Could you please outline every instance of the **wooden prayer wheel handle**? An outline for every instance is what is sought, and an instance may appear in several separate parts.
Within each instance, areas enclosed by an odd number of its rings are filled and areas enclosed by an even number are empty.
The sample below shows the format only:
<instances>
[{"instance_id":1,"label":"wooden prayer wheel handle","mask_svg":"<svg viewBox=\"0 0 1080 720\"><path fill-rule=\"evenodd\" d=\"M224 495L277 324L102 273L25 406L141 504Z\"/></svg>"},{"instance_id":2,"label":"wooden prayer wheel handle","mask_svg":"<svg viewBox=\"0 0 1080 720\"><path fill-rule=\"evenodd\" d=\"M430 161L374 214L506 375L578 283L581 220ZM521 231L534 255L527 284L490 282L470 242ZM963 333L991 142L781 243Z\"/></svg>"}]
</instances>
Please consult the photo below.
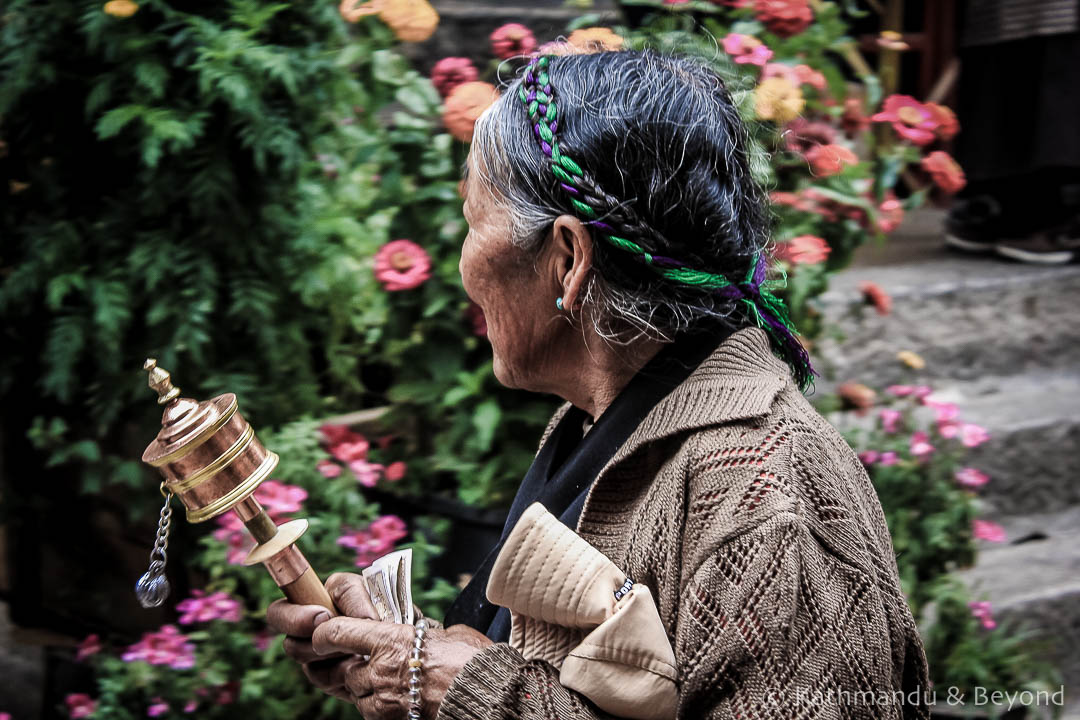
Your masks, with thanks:
<instances>
[{"instance_id":1,"label":"wooden prayer wheel handle","mask_svg":"<svg viewBox=\"0 0 1080 720\"><path fill-rule=\"evenodd\" d=\"M280 587L284 594L291 603L302 605L318 605L325 608L334 616L339 615L325 587L313 569L309 567L295 582Z\"/></svg>"}]
</instances>

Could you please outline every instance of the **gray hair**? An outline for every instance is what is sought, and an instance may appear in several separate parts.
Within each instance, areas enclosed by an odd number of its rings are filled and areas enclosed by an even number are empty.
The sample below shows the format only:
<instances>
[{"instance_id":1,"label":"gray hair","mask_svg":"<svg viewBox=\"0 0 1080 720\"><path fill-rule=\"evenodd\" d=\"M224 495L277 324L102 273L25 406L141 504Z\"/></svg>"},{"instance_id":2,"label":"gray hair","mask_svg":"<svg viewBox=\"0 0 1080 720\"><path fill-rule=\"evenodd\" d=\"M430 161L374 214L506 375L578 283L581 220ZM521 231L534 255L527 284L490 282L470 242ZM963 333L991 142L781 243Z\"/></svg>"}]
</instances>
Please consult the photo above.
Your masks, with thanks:
<instances>
[{"instance_id":1,"label":"gray hair","mask_svg":"<svg viewBox=\"0 0 1080 720\"><path fill-rule=\"evenodd\" d=\"M676 258L691 268L724 275L738 283L769 238L765 194L751 174L747 133L720 77L701 61L645 50L554 57L548 67L559 111L559 143L564 152L586 169L613 204L606 215L636 218L635 241L651 253ZM752 323L734 300L662 279L622 250L600 241L594 244L594 271L586 281L583 304L598 336L622 345L643 337L665 341L708 318L719 318L736 327ZM576 213L533 135L526 111L518 97L519 76L476 122L472 145L475 172L512 219L511 242L530 257L535 257L557 216Z\"/></svg>"}]
</instances>

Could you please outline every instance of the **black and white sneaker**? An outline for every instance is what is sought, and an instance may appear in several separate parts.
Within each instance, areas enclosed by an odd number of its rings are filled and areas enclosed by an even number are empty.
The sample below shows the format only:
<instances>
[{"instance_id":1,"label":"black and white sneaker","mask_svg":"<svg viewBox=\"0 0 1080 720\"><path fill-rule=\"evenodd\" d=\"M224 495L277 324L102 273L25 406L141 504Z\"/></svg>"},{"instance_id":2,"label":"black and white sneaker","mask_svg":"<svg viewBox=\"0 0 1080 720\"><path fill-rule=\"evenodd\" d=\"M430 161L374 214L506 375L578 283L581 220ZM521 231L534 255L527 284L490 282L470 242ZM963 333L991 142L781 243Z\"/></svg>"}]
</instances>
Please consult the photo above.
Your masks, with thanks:
<instances>
[{"instance_id":1,"label":"black and white sneaker","mask_svg":"<svg viewBox=\"0 0 1080 720\"><path fill-rule=\"evenodd\" d=\"M1002 210L996 199L988 195L981 195L972 198L958 201L950 210L945 220L945 243L948 247L971 253L990 253L995 251L995 243L1001 239L1002 223Z\"/></svg>"},{"instance_id":2,"label":"black and white sneaker","mask_svg":"<svg viewBox=\"0 0 1080 720\"><path fill-rule=\"evenodd\" d=\"M1037 232L1022 238L1003 240L996 243L994 248L998 255L1017 261L1031 264L1060 265L1075 262L1080 255L1080 216L1061 225Z\"/></svg>"}]
</instances>

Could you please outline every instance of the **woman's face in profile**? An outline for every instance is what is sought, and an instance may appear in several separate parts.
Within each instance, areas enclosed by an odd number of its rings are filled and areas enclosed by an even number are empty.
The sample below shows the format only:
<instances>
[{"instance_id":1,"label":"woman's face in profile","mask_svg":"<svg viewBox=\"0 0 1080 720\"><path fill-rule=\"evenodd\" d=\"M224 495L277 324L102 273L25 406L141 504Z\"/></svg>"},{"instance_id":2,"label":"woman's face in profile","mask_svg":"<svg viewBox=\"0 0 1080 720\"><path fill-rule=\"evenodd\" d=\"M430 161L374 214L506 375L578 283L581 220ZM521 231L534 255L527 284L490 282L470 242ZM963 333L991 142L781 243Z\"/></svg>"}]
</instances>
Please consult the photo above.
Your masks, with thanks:
<instances>
[{"instance_id":1,"label":"woman's face in profile","mask_svg":"<svg viewBox=\"0 0 1080 720\"><path fill-rule=\"evenodd\" d=\"M475 156L470 152L464 190L464 216L469 229L463 244L459 269L466 294L481 307L487 321L487 335L493 349L493 371L499 382L508 387L541 390L544 384L537 382L551 353L553 322L558 312L555 307L556 289L543 282L543 275L536 270L545 266L540 257L535 264L519 249L510 243L512 228L509 212L497 203L491 188L484 186L481 175L475 171Z\"/></svg>"}]
</instances>

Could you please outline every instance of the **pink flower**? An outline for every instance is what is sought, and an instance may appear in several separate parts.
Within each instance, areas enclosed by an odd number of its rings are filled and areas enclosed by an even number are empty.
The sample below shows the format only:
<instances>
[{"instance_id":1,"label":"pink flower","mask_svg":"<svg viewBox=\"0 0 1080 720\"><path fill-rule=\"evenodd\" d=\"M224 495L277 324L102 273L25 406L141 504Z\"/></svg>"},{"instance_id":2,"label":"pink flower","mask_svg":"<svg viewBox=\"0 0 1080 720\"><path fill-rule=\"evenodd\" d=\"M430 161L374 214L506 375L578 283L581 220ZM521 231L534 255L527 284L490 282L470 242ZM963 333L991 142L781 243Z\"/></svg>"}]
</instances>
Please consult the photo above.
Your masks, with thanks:
<instances>
[{"instance_id":1,"label":"pink flower","mask_svg":"<svg viewBox=\"0 0 1080 720\"><path fill-rule=\"evenodd\" d=\"M864 113L862 100L857 97L850 97L844 100L844 111L840 121L842 129L849 135L854 135L863 131L868 127L870 120Z\"/></svg>"},{"instance_id":2,"label":"pink flower","mask_svg":"<svg viewBox=\"0 0 1080 720\"><path fill-rule=\"evenodd\" d=\"M239 689L239 683L235 681L231 681L218 688L218 694L215 700L216 704L221 705L227 705L235 702Z\"/></svg>"},{"instance_id":3,"label":"pink flower","mask_svg":"<svg viewBox=\"0 0 1080 720\"><path fill-rule=\"evenodd\" d=\"M956 405L952 403L934 400L932 395L924 398L922 404L926 407L930 408L935 412L936 420L942 422L953 420L958 417L958 409Z\"/></svg>"},{"instance_id":4,"label":"pink flower","mask_svg":"<svg viewBox=\"0 0 1080 720\"><path fill-rule=\"evenodd\" d=\"M146 632L140 641L130 646L121 658L126 662L143 661L153 665L166 665L174 669L188 669L194 667L195 663L194 645L172 625L165 625L156 632Z\"/></svg>"},{"instance_id":5,"label":"pink flower","mask_svg":"<svg viewBox=\"0 0 1080 720\"><path fill-rule=\"evenodd\" d=\"M841 145L819 145L812 148L804 154L810 165L812 172L819 177L826 177L840 173L848 166L858 164L859 160L853 151Z\"/></svg>"},{"instance_id":6,"label":"pink flower","mask_svg":"<svg viewBox=\"0 0 1080 720\"><path fill-rule=\"evenodd\" d=\"M870 466L877 462L881 456L881 452L874 450L867 450L858 454L859 460L866 466Z\"/></svg>"},{"instance_id":7,"label":"pink flower","mask_svg":"<svg viewBox=\"0 0 1080 720\"><path fill-rule=\"evenodd\" d=\"M432 70L431 77L432 84L443 98L447 97L456 87L468 82L476 81L478 77L477 69L468 58L460 57L446 57L437 62Z\"/></svg>"},{"instance_id":8,"label":"pink flower","mask_svg":"<svg viewBox=\"0 0 1080 720\"><path fill-rule=\"evenodd\" d=\"M353 461L366 459L370 446L369 442L361 435L357 433L350 432L347 437L330 446L329 451L334 457L343 462L348 463Z\"/></svg>"},{"instance_id":9,"label":"pink flower","mask_svg":"<svg viewBox=\"0 0 1080 720\"><path fill-rule=\"evenodd\" d=\"M176 606L181 615L178 621L181 624L188 624L223 620L229 622L239 622L241 618L241 607L239 602L222 591L217 592L207 595L202 590L193 590L193 597L184 600Z\"/></svg>"},{"instance_id":10,"label":"pink flower","mask_svg":"<svg viewBox=\"0 0 1080 720\"><path fill-rule=\"evenodd\" d=\"M12 720L12 716L8 713L4 712L0 712L0 720Z\"/></svg>"},{"instance_id":11,"label":"pink flower","mask_svg":"<svg viewBox=\"0 0 1080 720\"><path fill-rule=\"evenodd\" d=\"M183 713L191 713L195 711L198 707L198 703L195 699L187 701L183 708Z\"/></svg>"},{"instance_id":12,"label":"pink flower","mask_svg":"<svg viewBox=\"0 0 1080 720\"><path fill-rule=\"evenodd\" d=\"M351 431L346 425L325 424L319 427L319 431L324 443L328 446L331 446L348 440L353 437L362 437Z\"/></svg>"},{"instance_id":13,"label":"pink flower","mask_svg":"<svg viewBox=\"0 0 1080 720\"><path fill-rule=\"evenodd\" d=\"M275 480L267 480L261 484L255 492L254 496L270 515L276 519L282 515L299 511L302 507L302 503L307 497L307 491L300 487L292 485L288 485Z\"/></svg>"},{"instance_id":14,"label":"pink flower","mask_svg":"<svg viewBox=\"0 0 1080 720\"><path fill-rule=\"evenodd\" d=\"M342 469L340 465L329 460L324 459L317 463L316 468L325 478L335 478L341 475Z\"/></svg>"},{"instance_id":15,"label":"pink flower","mask_svg":"<svg viewBox=\"0 0 1080 720\"><path fill-rule=\"evenodd\" d=\"M394 542L406 536L407 532L407 527L404 521L399 517L392 515L384 515L375 520L369 527L372 534L377 538Z\"/></svg>"},{"instance_id":16,"label":"pink flower","mask_svg":"<svg viewBox=\"0 0 1080 720\"><path fill-rule=\"evenodd\" d=\"M518 23L509 23L501 26L491 33L490 40L493 53L499 59L507 59L532 53L537 48L537 42L531 30L525 26Z\"/></svg>"},{"instance_id":17,"label":"pink flower","mask_svg":"<svg viewBox=\"0 0 1080 720\"><path fill-rule=\"evenodd\" d=\"M943 438L950 439L954 439L959 435L960 429L960 423L955 420L949 419L947 420L942 420L937 422L937 431Z\"/></svg>"},{"instance_id":18,"label":"pink flower","mask_svg":"<svg viewBox=\"0 0 1080 720\"><path fill-rule=\"evenodd\" d=\"M899 461L899 455L894 451L886 451L881 454L880 463L883 466L891 466L896 465Z\"/></svg>"},{"instance_id":19,"label":"pink flower","mask_svg":"<svg viewBox=\"0 0 1080 720\"><path fill-rule=\"evenodd\" d=\"M73 720L80 718L88 718L93 716L96 710L97 702L84 693L73 693L67 695L65 700L69 713L69 717Z\"/></svg>"},{"instance_id":20,"label":"pink flower","mask_svg":"<svg viewBox=\"0 0 1080 720\"><path fill-rule=\"evenodd\" d=\"M987 475L976 469L971 467L965 467L956 471L954 476L957 483L961 486L974 489L985 485L989 479Z\"/></svg>"},{"instance_id":21,"label":"pink flower","mask_svg":"<svg viewBox=\"0 0 1080 720\"><path fill-rule=\"evenodd\" d=\"M796 88L802 84L801 78L792 66L782 63L770 63L764 66L761 78L762 81L775 77L780 77L786 80L792 86Z\"/></svg>"},{"instance_id":22,"label":"pink flower","mask_svg":"<svg viewBox=\"0 0 1080 720\"><path fill-rule=\"evenodd\" d=\"M406 472L406 464L402 461L396 461L387 466L384 472L384 476L387 481L394 482L402 479Z\"/></svg>"},{"instance_id":23,"label":"pink flower","mask_svg":"<svg viewBox=\"0 0 1080 720\"><path fill-rule=\"evenodd\" d=\"M910 452L918 459L924 459L930 456L936 450L929 442L929 438L926 432L922 431L916 431L912 436L910 440Z\"/></svg>"},{"instance_id":24,"label":"pink flower","mask_svg":"<svg viewBox=\"0 0 1080 720\"><path fill-rule=\"evenodd\" d=\"M972 448L979 446L989 439L989 435L985 428L971 423L964 423L960 428L960 438L962 443L965 447Z\"/></svg>"},{"instance_id":25,"label":"pink flower","mask_svg":"<svg viewBox=\"0 0 1080 720\"><path fill-rule=\"evenodd\" d=\"M358 459L348 463L349 468L353 473L360 484L366 487L375 487L383 470L383 465Z\"/></svg>"},{"instance_id":26,"label":"pink flower","mask_svg":"<svg viewBox=\"0 0 1080 720\"><path fill-rule=\"evenodd\" d=\"M979 519L973 520L973 535L975 539L984 540L992 542L1003 542L1007 539L1004 530L1001 526L993 522Z\"/></svg>"},{"instance_id":27,"label":"pink flower","mask_svg":"<svg viewBox=\"0 0 1080 720\"><path fill-rule=\"evenodd\" d=\"M428 254L422 247L407 239L398 239L385 244L375 255L374 264L375 277L387 291L396 291L409 290L419 286L429 279L431 264Z\"/></svg>"},{"instance_id":28,"label":"pink flower","mask_svg":"<svg viewBox=\"0 0 1080 720\"><path fill-rule=\"evenodd\" d=\"M254 546L252 539L243 529L231 529L223 527L213 532L213 537L227 546L226 555L226 560L229 564L237 565L243 564L249 552ZM220 520L225 516L219 516Z\"/></svg>"},{"instance_id":29,"label":"pink flower","mask_svg":"<svg viewBox=\"0 0 1080 720\"><path fill-rule=\"evenodd\" d=\"M264 651L268 649L274 640L275 635L264 629L257 632L254 637L254 644L257 650Z\"/></svg>"},{"instance_id":30,"label":"pink flower","mask_svg":"<svg viewBox=\"0 0 1080 720\"><path fill-rule=\"evenodd\" d=\"M886 433L894 433L898 432L900 424L903 418L903 414L899 411L886 408L881 410L879 414L879 419L881 420L882 428Z\"/></svg>"},{"instance_id":31,"label":"pink flower","mask_svg":"<svg viewBox=\"0 0 1080 720\"><path fill-rule=\"evenodd\" d=\"M150 717L156 717L169 711L170 707L169 704L159 697L155 697L151 699L151 704L147 710L147 715Z\"/></svg>"},{"instance_id":32,"label":"pink flower","mask_svg":"<svg viewBox=\"0 0 1080 720\"><path fill-rule=\"evenodd\" d=\"M406 525L399 517L388 515L379 518L362 530L350 531L338 538L337 545L357 550L357 557L355 563L357 567L365 567L369 565L380 556L393 549L394 543L407 535Z\"/></svg>"},{"instance_id":33,"label":"pink flower","mask_svg":"<svg viewBox=\"0 0 1080 720\"><path fill-rule=\"evenodd\" d=\"M472 325L474 336L487 338L487 325L485 316L481 307L474 302L470 302L466 310L466 317Z\"/></svg>"},{"instance_id":34,"label":"pink flower","mask_svg":"<svg viewBox=\"0 0 1080 720\"><path fill-rule=\"evenodd\" d=\"M80 643L77 649L76 661L81 662L91 656L100 652L102 648L98 634L90 634Z\"/></svg>"},{"instance_id":35,"label":"pink flower","mask_svg":"<svg viewBox=\"0 0 1080 720\"><path fill-rule=\"evenodd\" d=\"M752 64L763 67L773 55L772 51L759 40L753 36L735 33L731 33L724 38L722 42L725 52L732 56L736 64Z\"/></svg>"},{"instance_id":36,"label":"pink flower","mask_svg":"<svg viewBox=\"0 0 1080 720\"><path fill-rule=\"evenodd\" d=\"M896 397L905 397L913 394L915 390L915 386L903 385L891 385L886 388L886 392Z\"/></svg>"},{"instance_id":37,"label":"pink flower","mask_svg":"<svg viewBox=\"0 0 1080 720\"><path fill-rule=\"evenodd\" d=\"M832 126L824 122L809 121L801 116L791 121L785 129L783 136L785 147L789 150L803 154L818 145L826 145L834 143L836 139L836 131ZM797 204L797 196L789 193L773 193L785 198L790 195L792 201L788 204Z\"/></svg>"},{"instance_id":38,"label":"pink flower","mask_svg":"<svg viewBox=\"0 0 1080 720\"><path fill-rule=\"evenodd\" d=\"M793 238L784 243L777 244L774 254L775 259L786 261L792 265L809 264L817 264L823 262L831 252L831 248L822 238L812 235L803 235Z\"/></svg>"},{"instance_id":39,"label":"pink flower","mask_svg":"<svg viewBox=\"0 0 1080 720\"><path fill-rule=\"evenodd\" d=\"M990 602L984 601L969 602L969 608L971 609L972 615L978 619L984 629L991 630L995 629L997 625L995 620L991 617L991 606Z\"/></svg>"},{"instance_id":40,"label":"pink flower","mask_svg":"<svg viewBox=\"0 0 1080 720\"><path fill-rule=\"evenodd\" d=\"M808 84L820 91L824 90L826 86L826 80L824 74L805 64L799 64L794 67L794 71L798 77L801 84Z\"/></svg>"},{"instance_id":41,"label":"pink flower","mask_svg":"<svg viewBox=\"0 0 1080 720\"><path fill-rule=\"evenodd\" d=\"M900 136L920 146L927 145L935 139L935 132L939 123L931 109L910 96L893 94L886 99L882 111L873 115L871 119L876 122L889 122Z\"/></svg>"},{"instance_id":42,"label":"pink flower","mask_svg":"<svg viewBox=\"0 0 1080 720\"><path fill-rule=\"evenodd\" d=\"M924 402L926 398L932 394L932 387L925 385L913 386L912 393L920 402Z\"/></svg>"}]
</instances>

